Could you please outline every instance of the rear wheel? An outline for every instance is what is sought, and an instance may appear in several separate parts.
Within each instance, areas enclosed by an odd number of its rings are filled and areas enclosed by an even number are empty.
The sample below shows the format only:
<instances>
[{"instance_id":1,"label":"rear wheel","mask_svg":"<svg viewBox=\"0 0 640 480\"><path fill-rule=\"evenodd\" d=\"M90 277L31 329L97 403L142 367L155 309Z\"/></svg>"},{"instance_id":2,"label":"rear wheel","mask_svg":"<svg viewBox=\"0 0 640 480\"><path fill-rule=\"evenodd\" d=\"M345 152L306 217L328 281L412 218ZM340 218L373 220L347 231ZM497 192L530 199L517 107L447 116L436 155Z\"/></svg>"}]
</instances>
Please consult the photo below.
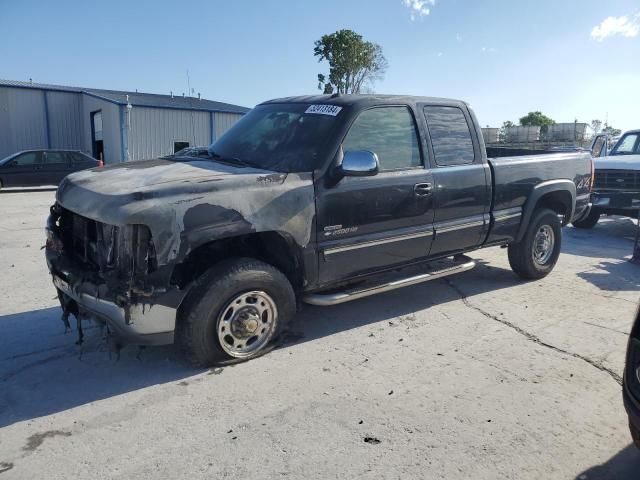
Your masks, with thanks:
<instances>
[{"instance_id":1,"label":"rear wheel","mask_svg":"<svg viewBox=\"0 0 640 480\"><path fill-rule=\"evenodd\" d=\"M572 224L575 228L588 229L592 228L596 225L599 220L600 216L599 212L595 210L591 210L589 214L585 217L577 221L573 221Z\"/></svg>"},{"instance_id":2,"label":"rear wheel","mask_svg":"<svg viewBox=\"0 0 640 480\"><path fill-rule=\"evenodd\" d=\"M179 328L180 341L194 364L208 366L230 360L247 360L265 353L273 342L283 330L295 313L295 297L292 286L284 274L269 264L249 258L241 258L222 262L213 267L196 281L183 305Z\"/></svg>"},{"instance_id":3,"label":"rear wheel","mask_svg":"<svg viewBox=\"0 0 640 480\"><path fill-rule=\"evenodd\" d=\"M510 244L508 248L508 257L511 268L519 276L526 279L537 279L545 277L552 271L559 257L562 239L561 232L561 226L557 213L549 209L539 209L533 215L529 226L521 242Z\"/></svg>"}]
</instances>

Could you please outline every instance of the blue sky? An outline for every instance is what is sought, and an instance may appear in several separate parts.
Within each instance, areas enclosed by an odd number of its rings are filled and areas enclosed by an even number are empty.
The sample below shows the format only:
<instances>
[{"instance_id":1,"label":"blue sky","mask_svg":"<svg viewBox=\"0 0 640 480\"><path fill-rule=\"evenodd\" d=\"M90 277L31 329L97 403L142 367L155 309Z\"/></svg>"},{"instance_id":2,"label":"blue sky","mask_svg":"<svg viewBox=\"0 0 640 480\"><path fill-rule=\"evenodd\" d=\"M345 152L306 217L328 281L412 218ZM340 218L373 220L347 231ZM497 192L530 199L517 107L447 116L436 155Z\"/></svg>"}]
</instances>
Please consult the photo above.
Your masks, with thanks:
<instances>
[{"instance_id":1,"label":"blue sky","mask_svg":"<svg viewBox=\"0 0 640 480\"><path fill-rule=\"evenodd\" d=\"M139 1L0 0L0 78L79 86L180 94L187 91L187 68L195 91L210 99L251 106L269 98L317 92L316 76L327 69L313 57L313 44L321 35L348 27L381 45L390 65L384 80L375 84L375 92L454 97L472 102L482 125L500 126L504 120L516 120L531 110L541 110L557 121L605 119L620 129L640 128L638 111L640 79L640 1L542 0L345 0Z\"/></svg>"}]
</instances>

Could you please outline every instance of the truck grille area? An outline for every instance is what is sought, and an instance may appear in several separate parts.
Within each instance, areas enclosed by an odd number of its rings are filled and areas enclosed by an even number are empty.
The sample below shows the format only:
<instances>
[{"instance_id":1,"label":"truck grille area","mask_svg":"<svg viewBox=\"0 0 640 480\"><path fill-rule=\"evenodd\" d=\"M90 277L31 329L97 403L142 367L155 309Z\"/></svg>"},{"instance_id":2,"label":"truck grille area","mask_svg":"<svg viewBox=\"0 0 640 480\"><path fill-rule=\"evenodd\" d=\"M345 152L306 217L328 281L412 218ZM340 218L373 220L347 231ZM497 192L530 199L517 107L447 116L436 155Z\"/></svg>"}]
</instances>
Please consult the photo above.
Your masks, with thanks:
<instances>
[{"instance_id":1,"label":"truck grille area","mask_svg":"<svg viewBox=\"0 0 640 480\"><path fill-rule=\"evenodd\" d=\"M595 174L594 189L621 190L640 190L640 172L619 170L596 170Z\"/></svg>"},{"instance_id":2,"label":"truck grille area","mask_svg":"<svg viewBox=\"0 0 640 480\"><path fill-rule=\"evenodd\" d=\"M74 213L57 205L51 212L57 217L58 234L62 241L63 254L90 271L101 273L111 273L122 279L139 279L156 269L155 252L148 227L141 225L114 226L93 220Z\"/></svg>"}]
</instances>

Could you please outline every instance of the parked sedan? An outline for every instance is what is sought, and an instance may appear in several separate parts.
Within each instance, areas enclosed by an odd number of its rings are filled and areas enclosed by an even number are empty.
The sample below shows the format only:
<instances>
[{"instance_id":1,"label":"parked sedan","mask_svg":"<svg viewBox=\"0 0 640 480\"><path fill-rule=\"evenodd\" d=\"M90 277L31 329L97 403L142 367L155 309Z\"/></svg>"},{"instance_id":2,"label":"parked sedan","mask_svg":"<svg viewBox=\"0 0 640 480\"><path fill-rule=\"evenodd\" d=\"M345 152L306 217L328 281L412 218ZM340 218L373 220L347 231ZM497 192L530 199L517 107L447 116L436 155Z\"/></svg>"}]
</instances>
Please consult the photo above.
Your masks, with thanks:
<instances>
[{"instance_id":1,"label":"parked sedan","mask_svg":"<svg viewBox=\"0 0 640 480\"><path fill-rule=\"evenodd\" d=\"M99 161L79 151L61 150L29 150L19 152L0 160L0 188L11 187L57 186L64 177L70 173L98 166Z\"/></svg>"}]
</instances>

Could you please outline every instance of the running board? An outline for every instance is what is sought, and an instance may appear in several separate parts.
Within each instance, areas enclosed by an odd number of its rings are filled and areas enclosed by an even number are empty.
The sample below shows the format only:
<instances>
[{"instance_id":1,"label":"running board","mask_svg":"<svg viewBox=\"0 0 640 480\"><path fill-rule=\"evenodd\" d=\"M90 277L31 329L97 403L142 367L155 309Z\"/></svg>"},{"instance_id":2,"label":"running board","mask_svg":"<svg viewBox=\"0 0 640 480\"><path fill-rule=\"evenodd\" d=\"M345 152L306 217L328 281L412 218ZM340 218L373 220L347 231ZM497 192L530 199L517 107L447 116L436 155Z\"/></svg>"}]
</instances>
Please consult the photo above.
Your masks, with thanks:
<instances>
[{"instance_id":1,"label":"running board","mask_svg":"<svg viewBox=\"0 0 640 480\"><path fill-rule=\"evenodd\" d=\"M388 280L373 284L369 283L365 286L353 288L331 293L311 293L304 296L302 300L306 303L319 306L327 306L336 305L380 293L441 278L473 269L477 265L474 260L464 255L460 255L452 259L448 259L434 263L445 263L444 267L433 269L426 272L419 273L414 275L393 280L389 280L388 273L384 278Z\"/></svg>"}]
</instances>

